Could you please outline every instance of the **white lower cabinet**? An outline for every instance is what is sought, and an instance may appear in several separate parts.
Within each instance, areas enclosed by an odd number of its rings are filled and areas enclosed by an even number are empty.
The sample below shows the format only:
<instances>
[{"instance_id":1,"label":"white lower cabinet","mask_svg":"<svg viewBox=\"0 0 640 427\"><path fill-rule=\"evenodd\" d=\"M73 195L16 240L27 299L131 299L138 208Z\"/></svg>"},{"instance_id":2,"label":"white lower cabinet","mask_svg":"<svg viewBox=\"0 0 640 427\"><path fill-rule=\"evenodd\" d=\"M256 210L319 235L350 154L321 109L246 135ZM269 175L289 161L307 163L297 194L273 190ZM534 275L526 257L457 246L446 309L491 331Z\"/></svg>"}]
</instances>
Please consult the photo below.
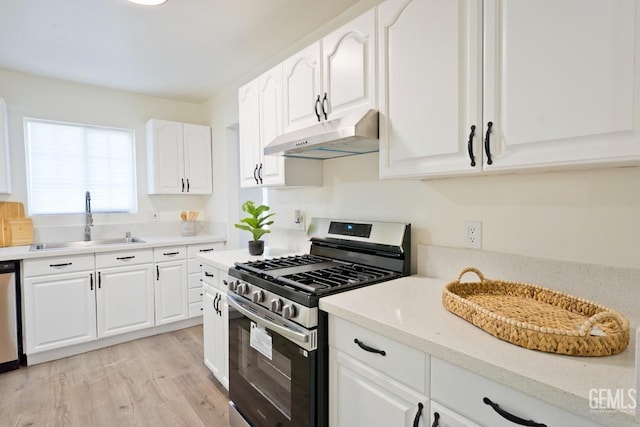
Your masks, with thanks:
<instances>
[{"instance_id":1,"label":"white lower cabinet","mask_svg":"<svg viewBox=\"0 0 640 427\"><path fill-rule=\"evenodd\" d=\"M436 402L483 426L500 427L512 427L519 424L506 418L530 421L530 425L565 426L598 427L598 424L573 414L473 373L436 358L432 357L431 366L431 398Z\"/></svg>"},{"instance_id":2,"label":"white lower cabinet","mask_svg":"<svg viewBox=\"0 0 640 427\"><path fill-rule=\"evenodd\" d=\"M402 344L368 329L329 314L329 426L337 427L365 426L369 427L408 426L458 427L513 427L517 425L599 427L596 423L503 385Z\"/></svg>"},{"instance_id":3,"label":"white lower cabinet","mask_svg":"<svg viewBox=\"0 0 640 427\"><path fill-rule=\"evenodd\" d=\"M228 309L226 284L228 277L227 273L212 266L204 264L202 273L204 286L203 316L204 346L204 362L219 382L227 389L229 388L228 347L229 336L228 329Z\"/></svg>"},{"instance_id":4,"label":"white lower cabinet","mask_svg":"<svg viewBox=\"0 0 640 427\"><path fill-rule=\"evenodd\" d=\"M98 281L98 287L96 296L98 339L154 326L154 294L153 267L150 263L129 266L106 268L97 271Z\"/></svg>"},{"instance_id":5,"label":"white lower cabinet","mask_svg":"<svg viewBox=\"0 0 640 427\"><path fill-rule=\"evenodd\" d=\"M426 426L429 410L429 358L425 354L381 336L374 332L334 317L330 315L329 326L329 419L332 427L366 426L370 427L407 426Z\"/></svg>"},{"instance_id":6,"label":"white lower cabinet","mask_svg":"<svg viewBox=\"0 0 640 427\"><path fill-rule=\"evenodd\" d=\"M433 427L481 427L480 425L441 405L432 399L431 404L429 425Z\"/></svg>"},{"instance_id":7,"label":"white lower cabinet","mask_svg":"<svg viewBox=\"0 0 640 427\"><path fill-rule=\"evenodd\" d=\"M34 277L26 277L30 273L28 267L25 267L24 289L26 354L30 354L95 340L97 336L96 329L95 279L93 270Z\"/></svg>"},{"instance_id":8,"label":"white lower cabinet","mask_svg":"<svg viewBox=\"0 0 640 427\"><path fill-rule=\"evenodd\" d=\"M199 260L195 258L196 255L210 253L223 247L223 243L208 243L206 244L196 244L187 246L187 252L188 260L187 264L188 276L188 286L189 318L203 316L204 309L203 304L204 291L202 277L202 264Z\"/></svg>"},{"instance_id":9,"label":"white lower cabinet","mask_svg":"<svg viewBox=\"0 0 640 427\"><path fill-rule=\"evenodd\" d=\"M186 246L176 246L178 247L154 248L155 270L155 315L156 325L161 325L189 318L188 290L187 275Z\"/></svg>"}]
</instances>

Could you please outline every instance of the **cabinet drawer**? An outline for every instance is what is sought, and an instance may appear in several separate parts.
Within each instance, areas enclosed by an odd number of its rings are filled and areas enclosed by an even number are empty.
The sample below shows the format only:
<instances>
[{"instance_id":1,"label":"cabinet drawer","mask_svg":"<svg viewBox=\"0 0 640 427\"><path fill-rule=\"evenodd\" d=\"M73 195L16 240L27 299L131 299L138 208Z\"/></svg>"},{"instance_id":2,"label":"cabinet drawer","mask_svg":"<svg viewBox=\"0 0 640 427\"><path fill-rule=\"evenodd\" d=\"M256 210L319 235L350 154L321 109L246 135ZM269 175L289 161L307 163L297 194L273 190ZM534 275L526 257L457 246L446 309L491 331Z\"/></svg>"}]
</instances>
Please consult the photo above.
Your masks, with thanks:
<instances>
[{"instance_id":1,"label":"cabinet drawer","mask_svg":"<svg viewBox=\"0 0 640 427\"><path fill-rule=\"evenodd\" d=\"M24 277L29 277L62 273L68 273L95 269L95 258L93 253L85 255L80 255L40 258L38 259L27 259L23 261Z\"/></svg>"},{"instance_id":2,"label":"cabinet drawer","mask_svg":"<svg viewBox=\"0 0 640 427\"><path fill-rule=\"evenodd\" d=\"M200 316L202 316L203 312L203 303L201 302L195 302L197 303L193 303L189 304L189 318Z\"/></svg>"},{"instance_id":3,"label":"cabinet drawer","mask_svg":"<svg viewBox=\"0 0 640 427\"><path fill-rule=\"evenodd\" d=\"M97 253L95 257L96 268L100 268L149 263L153 262L153 249L143 249L139 250Z\"/></svg>"},{"instance_id":4,"label":"cabinet drawer","mask_svg":"<svg viewBox=\"0 0 640 427\"><path fill-rule=\"evenodd\" d=\"M215 250L219 250L223 247L223 243L207 243L203 244L188 245L188 257L194 259L195 255L213 252Z\"/></svg>"},{"instance_id":5,"label":"cabinet drawer","mask_svg":"<svg viewBox=\"0 0 640 427\"><path fill-rule=\"evenodd\" d=\"M202 262L194 258L189 258L188 261L188 272L191 273L200 273L202 270Z\"/></svg>"},{"instance_id":6,"label":"cabinet drawer","mask_svg":"<svg viewBox=\"0 0 640 427\"><path fill-rule=\"evenodd\" d=\"M202 282L215 287L218 287L218 270L212 267L205 264L202 270Z\"/></svg>"},{"instance_id":7,"label":"cabinet drawer","mask_svg":"<svg viewBox=\"0 0 640 427\"><path fill-rule=\"evenodd\" d=\"M505 419L483 400L486 398L498 405L503 410L517 417L550 426L569 426L596 427L600 425L529 396L436 358L432 358L431 367L431 384L432 400L441 404L457 412L467 418L479 424L495 427L512 427L516 424Z\"/></svg>"},{"instance_id":8,"label":"cabinet drawer","mask_svg":"<svg viewBox=\"0 0 640 427\"><path fill-rule=\"evenodd\" d=\"M182 245L183 246L172 246L166 247L154 248L154 261L159 262L175 260L180 259L186 259L186 255L187 251L186 246Z\"/></svg>"},{"instance_id":9,"label":"cabinet drawer","mask_svg":"<svg viewBox=\"0 0 640 427\"><path fill-rule=\"evenodd\" d=\"M190 289L193 288L198 288L202 287L202 273L192 273L188 275L188 286Z\"/></svg>"},{"instance_id":10,"label":"cabinet drawer","mask_svg":"<svg viewBox=\"0 0 640 427\"><path fill-rule=\"evenodd\" d=\"M188 300L190 304L192 303L201 302L203 298L203 289L202 287L198 289L197 288L191 289L189 289L189 295Z\"/></svg>"},{"instance_id":11,"label":"cabinet drawer","mask_svg":"<svg viewBox=\"0 0 640 427\"><path fill-rule=\"evenodd\" d=\"M329 344L341 351L368 365L390 377L407 385L423 393L428 396L429 370L428 356L417 350L382 336L370 330L351 323L334 316L329 316ZM384 351L384 355L365 350L360 346L365 346L369 348Z\"/></svg>"}]
</instances>

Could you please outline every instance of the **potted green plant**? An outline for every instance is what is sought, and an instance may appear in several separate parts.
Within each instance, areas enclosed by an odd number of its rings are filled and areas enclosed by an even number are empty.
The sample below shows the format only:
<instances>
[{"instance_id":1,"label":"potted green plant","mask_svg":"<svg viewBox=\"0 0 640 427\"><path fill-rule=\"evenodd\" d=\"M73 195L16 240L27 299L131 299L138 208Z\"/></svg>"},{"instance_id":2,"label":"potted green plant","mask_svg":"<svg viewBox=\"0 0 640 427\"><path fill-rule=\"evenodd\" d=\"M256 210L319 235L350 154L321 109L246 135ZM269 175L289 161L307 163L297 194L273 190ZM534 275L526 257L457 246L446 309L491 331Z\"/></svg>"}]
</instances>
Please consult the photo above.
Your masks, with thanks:
<instances>
[{"instance_id":1,"label":"potted green plant","mask_svg":"<svg viewBox=\"0 0 640 427\"><path fill-rule=\"evenodd\" d=\"M265 214L270 208L266 205L261 205L256 207L253 201L246 201L242 206L242 211L250 215L240 220L241 223L235 224L235 227L239 229L249 231L254 239L249 241L249 251L251 255L261 255L264 250L264 241L260 238L265 234L270 233L270 229L264 228L274 223L267 220L276 213Z\"/></svg>"}]
</instances>

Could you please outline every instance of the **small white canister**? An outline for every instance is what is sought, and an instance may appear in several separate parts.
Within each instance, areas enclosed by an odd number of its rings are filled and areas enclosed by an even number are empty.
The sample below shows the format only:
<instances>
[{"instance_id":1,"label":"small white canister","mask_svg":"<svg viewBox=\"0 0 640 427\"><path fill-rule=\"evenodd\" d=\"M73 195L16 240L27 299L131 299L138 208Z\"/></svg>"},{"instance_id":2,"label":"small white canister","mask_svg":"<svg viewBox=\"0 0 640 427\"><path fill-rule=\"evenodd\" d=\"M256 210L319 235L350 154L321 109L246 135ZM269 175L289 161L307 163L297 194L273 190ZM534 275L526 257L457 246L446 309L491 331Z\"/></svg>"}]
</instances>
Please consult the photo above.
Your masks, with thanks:
<instances>
[{"instance_id":1,"label":"small white canister","mask_svg":"<svg viewBox=\"0 0 640 427\"><path fill-rule=\"evenodd\" d=\"M184 221L181 221L181 235L184 236L194 236L196 233L196 221L193 221L188 220Z\"/></svg>"}]
</instances>

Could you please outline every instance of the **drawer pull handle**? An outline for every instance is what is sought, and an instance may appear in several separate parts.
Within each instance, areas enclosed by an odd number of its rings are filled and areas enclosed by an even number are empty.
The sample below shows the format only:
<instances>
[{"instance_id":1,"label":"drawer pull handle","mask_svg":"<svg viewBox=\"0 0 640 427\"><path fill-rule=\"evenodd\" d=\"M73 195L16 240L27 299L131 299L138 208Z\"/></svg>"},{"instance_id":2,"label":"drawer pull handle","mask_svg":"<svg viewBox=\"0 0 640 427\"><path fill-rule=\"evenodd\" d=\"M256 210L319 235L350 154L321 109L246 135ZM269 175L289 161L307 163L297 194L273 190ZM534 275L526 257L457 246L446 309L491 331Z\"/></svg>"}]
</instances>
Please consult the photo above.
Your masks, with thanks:
<instances>
[{"instance_id":1,"label":"drawer pull handle","mask_svg":"<svg viewBox=\"0 0 640 427\"><path fill-rule=\"evenodd\" d=\"M166 252L168 253L163 253L164 256L174 256L179 254L179 252Z\"/></svg>"},{"instance_id":2,"label":"drawer pull handle","mask_svg":"<svg viewBox=\"0 0 640 427\"><path fill-rule=\"evenodd\" d=\"M48 265L53 268L54 267L63 267L72 265L72 262L67 262L69 263L52 264Z\"/></svg>"},{"instance_id":3,"label":"drawer pull handle","mask_svg":"<svg viewBox=\"0 0 640 427\"><path fill-rule=\"evenodd\" d=\"M386 356L386 351L377 349L374 348L366 345L356 338L354 341L359 347L365 351L379 354L383 356Z\"/></svg>"},{"instance_id":4,"label":"drawer pull handle","mask_svg":"<svg viewBox=\"0 0 640 427\"><path fill-rule=\"evenodd\" d=\"M211 273L205 271L204 273L206 277L214 277L214 275L215 274Z\"/></svg>"},{"instance_id":5,"label":"drawer pull handle","mask_svg":"<svg viewBox=\"0 0 640 427\"><path fill-rule=\"evenodd\" d=\"M413 427L419 427L419 424L422 413L424 406L420 401L418 404L418 410L414 419L413 423Z\"/></svg>"},{"instance_id":6,"label":"drawer pull handle","mask_svg":"<svg viewBox=\"0 0 640 427\"><path fill-rule=\"evenodd\" d=\"M440 416L438 412L434 412L434 423L433 421L432 427L438 427L439 425L439 418Z\"/></svg>"},{"instance_id":7,"label":"drawer pull handle","mask_svg":"<svg viewBox=\"0 0 640 427\"><path fill-rule=\"evenodd\" d=\"M135 258L135 256L126 256L124 257L118 257L115 259L120 260L130 260Z\"/></svg>"},{"instance_id":8,"label":"drawer pull handle","mask_svg":"<svg viewBox=\"0 0 640 427\"><path fill-rule=\"evenodd\" d=\"M210 252L214 250L213 248L209 248L205 249L200 249L199 252Z\"/></svg>"},{"instance_id":9,"label":"drawer pull handle","mask_svg":"<svg viewBox=\"0 0 640 427\"><path fill-rule=\"evenodd\" d=\"M493 402L488 398L484 396L483 402L488 405L496 412L501 416L512 423L524 426L533 427L547 427L546 424L537 423L531 420L526 420L516 416L508 412L503 409L497 404Z\"/></svg>"}]
</instances>

